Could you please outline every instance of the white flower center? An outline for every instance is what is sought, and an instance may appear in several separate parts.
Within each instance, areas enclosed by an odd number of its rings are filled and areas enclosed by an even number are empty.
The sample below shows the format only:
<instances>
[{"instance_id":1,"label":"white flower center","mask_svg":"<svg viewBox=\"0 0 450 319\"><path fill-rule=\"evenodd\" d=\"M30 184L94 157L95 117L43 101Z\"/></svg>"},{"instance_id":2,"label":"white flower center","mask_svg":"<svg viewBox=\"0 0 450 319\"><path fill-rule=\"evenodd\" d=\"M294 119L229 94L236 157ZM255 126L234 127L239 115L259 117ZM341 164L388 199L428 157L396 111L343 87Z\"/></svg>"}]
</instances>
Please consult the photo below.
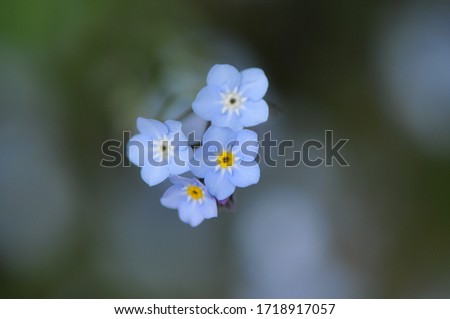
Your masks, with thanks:
<instances>
[{"instance_id":1,"label":"white flower center","mask_svg":"<svg viewBox=\"0 0 450 319\"><path fill-rule=\"evenodd\" d=\"M231 113L234 112L238 115L240 114L240 110L245 106L244 104L247 99L248 98L243 96L238 92L238 88L236 87L233 91L229 91L226 93L221 93L223 107L222 108L222 113L226 113L227 112Z\"/></svg>"},{"instance_id":2,"label":"white flower center","mask_svg":"<svg viewBox=\"0 0 450 319\"><path fill-rule=\"evenodd\" d=\"M153 147L155 157L159 160L163 159L167 160L168 159L174 155L174 148L175 148L172 144L172 140L171 142L165 134L162 139L159 140L154 142L154 149Z\"/></svg>"}]
</instances>

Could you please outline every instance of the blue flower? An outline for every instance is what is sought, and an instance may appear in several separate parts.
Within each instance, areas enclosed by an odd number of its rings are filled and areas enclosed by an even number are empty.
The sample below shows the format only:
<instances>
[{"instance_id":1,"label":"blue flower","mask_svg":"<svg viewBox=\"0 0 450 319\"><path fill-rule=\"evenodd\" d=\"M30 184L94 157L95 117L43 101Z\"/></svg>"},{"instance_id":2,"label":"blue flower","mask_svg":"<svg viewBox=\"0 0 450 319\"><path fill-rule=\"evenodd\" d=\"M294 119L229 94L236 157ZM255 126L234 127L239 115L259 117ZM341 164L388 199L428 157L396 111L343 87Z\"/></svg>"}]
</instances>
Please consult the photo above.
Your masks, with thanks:
<instances>
[{"instance_id":1,"label":"blue flower","mask_svg":"<svg viewBox=\"0 0 450 319\"><path fill-rule=\"evenodd\" d=\"M268 106L263 98L268 88L268 80L264 72L258 68L250 68L239 72L235 67L225 64L217 64L212 67L207 76L207 86L201 89L192 105L194 112L200 117L213 123L211 124L221 127L228 127L236 131L246 127L254 126L268 120Z\"/></svg>"},{"instance_id":2,"label":"blue flower","mask_svg":"<svg viewBox=\"0 0 450 319\"><path fill-rule=\"evenodd\" d=\"M132 137L127 146L127 151L130 161L137 166L141 167L141 177L148 185L153 186L158 184L165 180L171 174L178 175L189 171L189 160L192 153L191 149L187 144L187 139L185 135L181 130L182 124L177 121L166 121L164 124L159 121L151 119L147 119L139 117L137 120L137 127L140 133Z\"/></svg>"},{"instance_id":3,"label":"blue flower","mask_svg":"<svg viewBox=\"0 0 450 319\"><path fill-rule=\"evenodd\" d=\"M255 160L259 146L256 133L249 130L243 130L236 132L228 128L223 128L215 126L211 126L205 133L203 137L203 144L195 152L190 164L192 173L198 177L203 178L208 191L219 200L223 200L234 193L236 187L246 187L250 185L255 184L259 181L260 173L259 167Z\"/></svg>"},{"instance_id":4,"label":"blue flower","mask_svg":"<svg viewBox=\"0 0 450 319\"><path fill-rule=\"evenodd\" d=\"M192 179L171 175L170 180L174 185L167 189L161 199L161 204L167 208L178 209L180 220L194 227L198 226L204 219L214 218L218 216L218 211L216 201L208 192L204 185L196 179Z\"/></svg>"}]
</instances>

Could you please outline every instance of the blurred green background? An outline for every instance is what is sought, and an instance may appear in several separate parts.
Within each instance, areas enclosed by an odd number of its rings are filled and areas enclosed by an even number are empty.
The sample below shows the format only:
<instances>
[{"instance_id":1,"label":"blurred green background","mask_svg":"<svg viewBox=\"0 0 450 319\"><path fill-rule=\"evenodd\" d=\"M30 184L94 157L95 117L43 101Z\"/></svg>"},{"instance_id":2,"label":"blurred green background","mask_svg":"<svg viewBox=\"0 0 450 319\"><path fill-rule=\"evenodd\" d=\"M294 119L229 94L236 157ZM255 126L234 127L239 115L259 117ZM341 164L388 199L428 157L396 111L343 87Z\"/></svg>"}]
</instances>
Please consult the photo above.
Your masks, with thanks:
<instances>
[{"instance_id":1,"label":"blurred green background","mask_svg":"<svg viewBox=\"0 0 450 319\"><path fill-rule=\"evenodd\" d=\"M450 2L440 1L222 1L163 1L73 0L5 1L0 1L0 227L0 296L4 298L322 298L450 298ZM167 118L189 108L212 65L227 62L241 69L254 66L263 68L271 81L267 99L274 105L268 122L257 129L261 132L269 129L277 139L294 139L298 147L309 138L323 140L324 130L333 129L336 138L351 139L342 151L351 167L262 167L261 183L237 192L237 211L221 211L218 219L206 221L195 230L180 222L175 211L163 208L158 202L168 183L152 188L141 181L138 168L100 168L102 142L108 139L122 139L122 131L134 131L137 116Z\"/></svg>"}]
</instances>

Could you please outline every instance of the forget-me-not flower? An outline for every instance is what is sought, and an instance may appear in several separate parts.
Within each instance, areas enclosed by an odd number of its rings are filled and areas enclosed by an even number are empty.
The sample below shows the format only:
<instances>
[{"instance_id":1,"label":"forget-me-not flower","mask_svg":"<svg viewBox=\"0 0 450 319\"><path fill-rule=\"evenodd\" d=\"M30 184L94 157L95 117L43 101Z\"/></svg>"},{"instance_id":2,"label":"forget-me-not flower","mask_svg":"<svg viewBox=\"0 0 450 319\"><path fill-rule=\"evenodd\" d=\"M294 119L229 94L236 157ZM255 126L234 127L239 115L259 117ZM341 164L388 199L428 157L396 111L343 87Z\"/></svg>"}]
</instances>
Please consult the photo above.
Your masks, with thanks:
<instances>
[{"instance_id":1,"label":"forget-me-not flower","mask_svg":"<svg viewBox=\"0 0 450 319\"><path fill-rule=\"evenodd\" d=\"M181 130L182 124L177 121L173 121L169 120L164 123L153 119L147 119L140 117L137 120L137 127L140 133L133 136L128 143L127 148L128 156L131 162L141 168L141 177L148 185L153 186L158 184L165 180L170 174L177 175L187 172L189 169L189 159L192 152L191 148L187 144L187 139L185 135Z\"/></svg>"},{"instance_id":2,"label":"forget-me-not flower","mask_svg":"<svg viewBox=\"0 0 450 319\"><path fill-rule=\"evenodd\" d=\"M205 219L213 218L218 216L218 212L216 200L208 192L204 185L196 179L192 179L176 176L170 176L170 180L174 185L167 189L161 199L161 204L167 208L178 209L180 219L193 227L197 226Z\"/></svg>"},{"instance_id":3,"label":"forget-me-not flower","mask_svg":"<svg viewBox=\"0 0 450 319\"><path fill-rule=\"evenodd\" d=\"M250 185L255 184L259 181L260 173L259 167L255 160L259 146L256 133L246 129L236 132L229 128L218 127L213 125L204 133L202 146L195 150L194 157L191 161L191 170L193 174L200 178L204 178L205 184L209 192L219 200L223 200L234 193L236 187L246 187Z\"/></svg>"},{"instance_id":4,"label":"forget-me-not flower","mask_svg":"<svg viewBox=\"0 0 450 319\"><path fill-rule=\"evenodd\" d=\"M263 98L268 88L268 80L263 70L256 68L250 68L239 72L235 67L225 64L217 64L212 67L207 76L207 86L201 89L192 105L194 112L200 117L213 123L211 124L221 127L228 127L236 131L246 127L254 126L268 120L268 106Z\"/></svg>"}]
</instances>

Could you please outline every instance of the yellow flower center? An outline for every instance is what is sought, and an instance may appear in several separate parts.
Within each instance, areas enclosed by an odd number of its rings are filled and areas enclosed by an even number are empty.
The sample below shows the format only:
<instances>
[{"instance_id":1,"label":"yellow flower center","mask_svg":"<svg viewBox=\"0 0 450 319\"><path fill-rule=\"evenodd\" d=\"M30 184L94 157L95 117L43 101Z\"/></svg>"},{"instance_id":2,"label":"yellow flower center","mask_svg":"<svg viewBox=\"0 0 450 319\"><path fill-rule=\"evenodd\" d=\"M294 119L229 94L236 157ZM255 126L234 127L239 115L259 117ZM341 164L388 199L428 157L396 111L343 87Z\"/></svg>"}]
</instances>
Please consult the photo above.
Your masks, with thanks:
<instances>
[{"instance_id":1,"label":"yellow flower center","mask_svg":"<svg viewBox=\"0 0 450 319\"><path fill-rule=\"evenodd\" d=\"M203 196L203 191L200 187L193 185L189 185L187 188L187 192L188 196L189 196L194 200L199 200L203 199L204 195Z\"/></svg>"},{"instance_id":2,"label":"yellow flower center","mask_svg":"<svg viewBox=\"0 0 450 319\"><path fill-rule=\"evenodd\" d=\"M218 156L217 161L220 167L223 168L228 168L233 166L234 162L234 155L230 152L225 151L220 155Z\"/></svg>"}]
</instances>

